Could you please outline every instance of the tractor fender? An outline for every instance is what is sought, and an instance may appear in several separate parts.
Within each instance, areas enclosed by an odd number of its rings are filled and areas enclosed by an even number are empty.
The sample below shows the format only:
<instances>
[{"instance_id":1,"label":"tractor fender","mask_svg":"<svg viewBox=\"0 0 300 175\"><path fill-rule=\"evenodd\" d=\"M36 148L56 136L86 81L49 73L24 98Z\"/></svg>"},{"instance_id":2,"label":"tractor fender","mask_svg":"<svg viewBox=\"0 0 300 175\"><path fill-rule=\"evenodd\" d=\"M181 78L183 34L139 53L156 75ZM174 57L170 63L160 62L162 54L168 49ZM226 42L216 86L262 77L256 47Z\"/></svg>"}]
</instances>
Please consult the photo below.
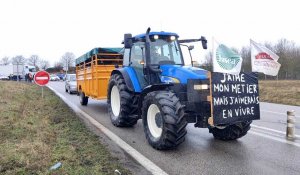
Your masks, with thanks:
<instances>
[{"instance_id":1,"label":"tractor fender","mask_svg":"<svg viewBox=\"0 0 300 175\"><path fill-rule=\"evenodd\" d=\"M128 90L132 92L136 92L135 88L134 87L131 79L128 73L125 69L116 69L112 71L111 76L115 74L119 74L120 75L124 78L126 86L127 86Z\"/></svg>"},{"instance_id":2,"label":"tractor fender","mask_svg":"<svg viewBox=\"0 0 300 175\"><path fill-rule=\"evenodd\" d=\"M140 94L139 96L138 107L138 111L139 109L138 113L141 118L142 111L142 107L144 99L144 98L149 92L162 90L166 90L169 87L174 85L170 83L166 83L164 84L156 84L150 85L144 88Z\"/></svg>"}]
</instances>

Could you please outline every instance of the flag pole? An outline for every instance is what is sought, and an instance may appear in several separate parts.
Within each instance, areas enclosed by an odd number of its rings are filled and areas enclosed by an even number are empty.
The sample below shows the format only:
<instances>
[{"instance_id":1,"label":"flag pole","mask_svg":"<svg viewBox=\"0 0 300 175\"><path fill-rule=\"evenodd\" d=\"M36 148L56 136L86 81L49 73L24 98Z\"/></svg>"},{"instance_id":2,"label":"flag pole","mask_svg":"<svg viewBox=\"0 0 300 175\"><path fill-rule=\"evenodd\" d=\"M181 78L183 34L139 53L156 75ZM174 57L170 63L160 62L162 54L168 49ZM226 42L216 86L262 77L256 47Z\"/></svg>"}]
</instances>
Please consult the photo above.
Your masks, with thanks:
<instances>
[{"instance_id":1,"label":"flag pole","mask_svg":"<svg viewBox=\"0 0 300 175\"><path fill-rule=\"evenodd\" d=\"M211 60L212 68L211 72L215 71L214 70L214 53L215 55L214 50L214 46L215 48L214 43L214 38L212 35L212 51L211 49L212 53L212 57Z\"/></svg>"},{"instance_id":2,"label":"flag pole","mask_svg":"<svg viewBox=\"0 0 300 175\"><path fill-rule=\"evenodd\" d=\"M252 65L253 67L252 63L253 65L252 58L252 47L251 43L252 45L251 41L252 41L250 37L250 56L251 68L250 68L252 73L253 70Z\"/></svg>"}]
</instances>

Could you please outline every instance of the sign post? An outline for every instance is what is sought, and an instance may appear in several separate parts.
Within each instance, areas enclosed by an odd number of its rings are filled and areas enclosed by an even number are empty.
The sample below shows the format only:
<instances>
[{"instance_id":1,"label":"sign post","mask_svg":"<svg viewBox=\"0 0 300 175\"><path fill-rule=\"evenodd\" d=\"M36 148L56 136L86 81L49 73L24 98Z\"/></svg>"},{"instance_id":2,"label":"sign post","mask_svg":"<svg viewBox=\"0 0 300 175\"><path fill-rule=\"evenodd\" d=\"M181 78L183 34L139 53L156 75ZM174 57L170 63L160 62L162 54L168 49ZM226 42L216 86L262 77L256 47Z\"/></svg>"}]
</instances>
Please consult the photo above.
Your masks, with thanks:
<instances>
[{"instance_id":1,"label":"sign post","mask_svg":"<svg viewBox=\"0 0 300 175\"><path fill-rule=\"evenodd\" d=\"M44 71L40 71L36 73L34 77L34 79L35 83L42 87L42 99L43 97L43 88L47 83L48 85L49 79L50 81L50 76L48 72Z\"/></svg>"}]
</instances>

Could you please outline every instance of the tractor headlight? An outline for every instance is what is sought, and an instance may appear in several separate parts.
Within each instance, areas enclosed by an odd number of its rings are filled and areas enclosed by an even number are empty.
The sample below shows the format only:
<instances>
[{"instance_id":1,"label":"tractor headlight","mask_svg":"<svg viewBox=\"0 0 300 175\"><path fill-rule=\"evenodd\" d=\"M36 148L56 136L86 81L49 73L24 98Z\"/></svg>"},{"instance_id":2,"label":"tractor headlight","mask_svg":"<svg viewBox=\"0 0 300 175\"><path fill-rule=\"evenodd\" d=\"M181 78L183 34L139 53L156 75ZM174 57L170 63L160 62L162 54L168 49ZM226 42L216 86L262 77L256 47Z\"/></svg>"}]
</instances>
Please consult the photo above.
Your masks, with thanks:
<instances>
[{"instance_id":1,"label":"tractor headlight","mask_svg":"<svg viewBox=\"0 0 300 175\"><path fill-rule=\"evenodd\" d=\"M177 78L165 76L161 76L161 81L167 83L180 83L180 82Z\"/></svg>"},{"instance_id":2,"label":"tractor headlight","mask_svg":"<svg viewBox=\"0 0 300 175\"><path fill-rule=\"evenodd\" d=\"M173 41L177 38L175 36L171 36L170 39L172 41Z\"/></svg>"},{"instance_id":3,"label":"tractor headlight","mask_svg":"<svg viewBox=\"0 0 300 175\"><path fill-rule=\"evenodd\" d=\"M194 90L205 90L209 89L209 85L207 84L200 84L202 85L197 84L199 85L194 85Z\"/></svg>"}]
</instances>

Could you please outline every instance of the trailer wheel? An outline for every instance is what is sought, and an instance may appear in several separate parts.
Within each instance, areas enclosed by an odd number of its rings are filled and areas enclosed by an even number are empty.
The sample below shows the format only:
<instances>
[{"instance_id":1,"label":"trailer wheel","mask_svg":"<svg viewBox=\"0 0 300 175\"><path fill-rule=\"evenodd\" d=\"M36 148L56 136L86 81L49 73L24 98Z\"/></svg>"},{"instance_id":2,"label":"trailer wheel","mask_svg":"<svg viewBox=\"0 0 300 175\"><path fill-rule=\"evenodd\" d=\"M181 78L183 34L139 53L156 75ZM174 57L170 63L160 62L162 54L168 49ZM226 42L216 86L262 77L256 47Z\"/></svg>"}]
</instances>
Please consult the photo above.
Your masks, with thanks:
<instances>
[{"instance_id":1,"label":"trailer wheel","mask_svg":"<svg viewBox=\"0 0 300 175\"><path fill-rule=\"evenodd\" d=\"M226 127L221 129L222 128L213 127L215 128L209 128L209 132L213 134L214 138L225 141L231 140L235 140L244 136L245 136L250 129L250 125L252 122L253 121L249 121L245 122L241 122L236 124L230 125Z\"/></svg>"},{"instance_id":2,"label":"trailer wheel","mask_svg":"<svg viewBox=\"0 0 300 175\"><path fill-rule=\"evenodd\" d=\"M79 95L80 103L81 105L86 106L88 103L88 97L85 96L84 92L80 91L79 90Z\"/></svg>"},{"instance_id":3,"label":"trailer wheel","mask_svg":"<svg viewBox=\"0 0 300 175\"><path fill-rule=\"evenodd\" d=\"M111 76L108 87L107 100L108 106L108 110L111 120L113 124L114 125L118 127L128 127L132 126L136 124L138 119L137 116L132 113L137 110L137 107L134 107L133 102L133 95L128 89L122 76L118 74L115 74Z\"/></svg>"},{"instance_id":4,"label":"trailer wheel","mask_svg":"<svg viewBox=\"0 0 300 175\"><path fill-rule=\"evenodd\" d=\"M142 116L145 134L148 141L150 145L156 149L162 150L163 149L171 149L176 147L183 142L184 142L186 133L187 133L186 128L187 122L184 116L184 110L178 98L174 93L167 91L158 91L154 92L151 92L145 97L142 109Z\"/></svg>"}]
</instances>

